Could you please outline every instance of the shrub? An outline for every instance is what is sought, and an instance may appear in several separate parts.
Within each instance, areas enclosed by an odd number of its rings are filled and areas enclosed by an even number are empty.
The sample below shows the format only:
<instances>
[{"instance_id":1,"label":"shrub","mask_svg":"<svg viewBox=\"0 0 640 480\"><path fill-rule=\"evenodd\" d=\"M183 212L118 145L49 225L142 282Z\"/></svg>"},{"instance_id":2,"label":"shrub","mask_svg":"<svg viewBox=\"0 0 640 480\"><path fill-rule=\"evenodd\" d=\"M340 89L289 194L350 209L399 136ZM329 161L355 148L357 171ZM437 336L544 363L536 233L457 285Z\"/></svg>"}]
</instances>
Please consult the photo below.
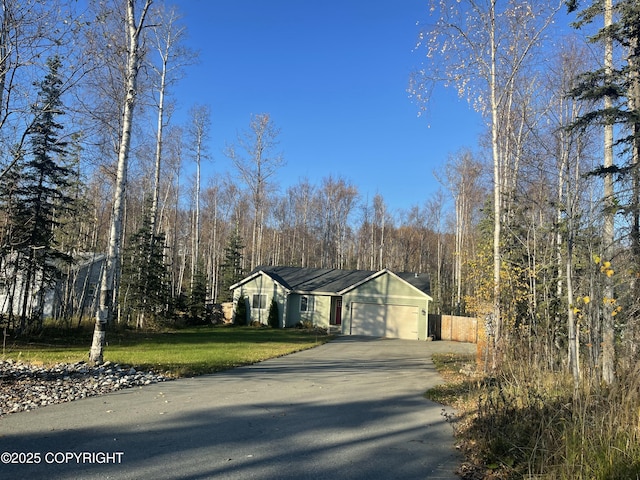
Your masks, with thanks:
<instances>
[{"instance_id":1,"label":"shrub","mask_svg":"<svg viewBox=\"0 0 640 480\"><path fill-rule=\"evenodd\" d=\"M314 328L313 322L312 322L309 320L301 320L296 326L296 328L309 330Z\"/></svg>"},{"instance_id":2,"label":"shrub","mask_svg":"<svg viewBox=\"0 0 640 480\"><path fill-rule=\"evenodd\" d=\"M248 324L247 300L244 296L240 296L238 299L234 316L234 324L243 326Z\"/></svg>"},{"instance_id":3,"label":"shrub","mask_svg":"<svg viewBox=\"0 0 640 480\"><path fill-rule=\"evenodd\" d=\"M279 328L279 308L277 303L275 299L272 299L269 309L268 316L268 325L273 328Z\"/></svg>"}]
</instances>

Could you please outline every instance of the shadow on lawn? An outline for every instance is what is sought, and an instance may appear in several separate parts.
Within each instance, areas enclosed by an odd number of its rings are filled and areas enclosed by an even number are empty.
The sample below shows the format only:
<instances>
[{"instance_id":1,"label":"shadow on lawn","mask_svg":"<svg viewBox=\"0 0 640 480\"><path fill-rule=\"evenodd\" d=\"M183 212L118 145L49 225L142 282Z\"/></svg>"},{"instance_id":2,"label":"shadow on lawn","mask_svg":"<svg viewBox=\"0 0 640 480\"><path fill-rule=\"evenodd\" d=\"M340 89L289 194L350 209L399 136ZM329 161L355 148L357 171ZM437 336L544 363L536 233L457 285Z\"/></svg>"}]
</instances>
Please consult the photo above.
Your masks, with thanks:
<instances>
[{"instance_id":1,"label":"shadow on lawn","mask_svg":"<svg viewBox=\"0 0 640 480\"><path fill-rule=\"evenodd\" d=\"M306 344L329 340L332 336L320 334L315 331L308 331L300 329L280 329L228 326L206 326L160 331L145 331L122 329L107 331L107 342L112 345L135 346L144 344L157 345L163 344L176 345L190 345L206 343L229 344L242 342L257 343L295 343ZM68 329L55 327L46 327L40 335L24 338L17 338L7 344L8 349L25 348L69 347L90 345L93 333L93 328L85 327Z\"/></svg>"}]
</instances>

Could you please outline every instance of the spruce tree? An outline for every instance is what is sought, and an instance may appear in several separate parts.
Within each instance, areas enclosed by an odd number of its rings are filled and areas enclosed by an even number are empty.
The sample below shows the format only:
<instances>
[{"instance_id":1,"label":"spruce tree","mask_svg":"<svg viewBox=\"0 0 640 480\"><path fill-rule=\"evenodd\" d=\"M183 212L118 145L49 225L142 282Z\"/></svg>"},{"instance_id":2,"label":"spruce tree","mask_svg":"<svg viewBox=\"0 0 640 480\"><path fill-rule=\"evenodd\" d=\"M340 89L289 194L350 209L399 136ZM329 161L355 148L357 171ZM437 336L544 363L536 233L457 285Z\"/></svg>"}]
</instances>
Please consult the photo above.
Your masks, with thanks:
<instances>
[{"instance_id":1,"label":"spruce tree","mask_svg":"<svg viewBox=\"0 0 640 480\"><path fill-rule=\"evenodd\" d=\"M71 208L72 199L68 194L72 172L65 164L67 143L60 136L63 126L56 120L64 114L61 99L62 92L61 63L57 56L47 61L48 73L39 85L38 100L32 108L34 120L27 133L29 138L29 149L25 154L25 160L15 193L16 202L13 212L13 245L18 268L21 272L20 332L24 332L28 328L39 328L46 289L55 282L60 273L61 262L71 262L71 257L59 249L54 237L55 229L61 226L59 219ZM34 292L36 296L35 304L29 304Z\"/></svg>"},{"instance_id":2,"label":"spruce tree","mask_svg":"<svg viewBox=\"0 0 640 480\"><path fill-rule=\"evenodd\" d=\"M228 302L232 301L232 294L230 287L242 279L245 273L242 266L243 262L243 252L244 246L237 228L230 237L225 252L225 260L221 267L221 275L219 296L220 302Z\"/></svg>"},{"instance_id":3,"label":"spruce tree","mask_svg":"<svg viewBox=\"0 0 640 480\"><path fill-rule=\"evenodd\" d=\"M237 301L236 308L234 314L234 324L240 326L246 326L249 320L247 304L249 300L242 294Z\"/></svg>"},{"instance_id":4,"label":"spruce tree","mask_svg":"<svg viewBox=\"0 0 640 480\"><path fill-rule=\"evenodd\" d=\"M150 214L144 215L142 227L129 238L128 246L123 257L122 287L120 292L122 304L128 314L136 318L136 327L140 328L149 326L149 322L157 321L165 315L169 296L168 273L164 260L165 239L163 234L152 234L152 220Z\"/></svg>"},{"instance_id":5,"label":"spruce tree","mask_svg":"<svg viewBox=\"0 0 640 480\"><path fill-rule=\"evenodd\" d=\"M618 239L615 235L616 222L615 215L621 213L630 217L629 230L632 276L636 278L640 275L640 163L640 3L636 0L593 0L591 4L578 13L577 27L592 23L602 16L605 25L590 40L594 43L602 44L604 56L603 67L594 71L586 72L578 78L578 84L569 94L575 98L587 101L591 108L574 123L570 128L585 128L595 125L603 126L603 164L592 173L602 177L604 186L603 205L604 217L602 239L604 260L610 262L617 253ZM614 320L613 306L618 294L615 290L613 278L609 274L604 280L602 318L601 365L602 379L607 385L615 382L616 327L625 323L619 316ZM629 287L631 294L626 311L638 311L638 282L634 280ZM569 11L577 10L580 2L576 0L569 0ZM619 135L620 139L614 142L614 132ZM618 158L614 162L614 149ZM632 320L634 316L630 315L627 320ZM613 59L621 59L617 64Z\"/></svg>"},{"instance_id":6,"label":"spruce tree","mask_svg":"<svg viewBox=\"0 0 640 480\"><path fill-rule=\"evenodd\" d=\"M279 309L277 301L274 299L272 299L270 305L268 312L268 325L273 328L279 328Z\"/></svg>"},{"instance_id":7,"label":"spruce tree","mask_svg":"<svg viewBox=\"0 0 640 480\"><path fill-rule=\"evenodd\" d=\"M634 244L640 244L640 206L638 201L640 186L637 182L638 160L638 152L640 148L640 3L636 0L620 0L613 5L614 20L611 25L599 30L590 40L593 43L603 43L610 39L616 47L621 48L620 54L614 56L623 60L609 71L605 67L583 73L578 77L576 86L569 94L574 98L588 102L590 108L570 128L587 128L594 125L615 125L619 127L617 132L621 137L614 143L617 147L618 161L609 166L602 165L592 173L599 176L615 175L618 180L631 180L631 192L626 203L620 198L616 198L616 206L622 213L629 213L634 217L631 235ZM573 24L577 29L592 23L604 12L603 2L594 0L591 5L578 12L578 20ZM572 0L567 2L570 12L579 8L579 0ZM605 106L605 98L609 99L610 106Z\"/></svg>"},{"instance_id":8,"label":"spruce tree","mask_svg":"<svg viewBox=\"0 0 640 480\"><path fill-rule=\"evenodd\" d=\"M195 325L199 324L206 323L206 307L207 285L207 279L203 267L200 263L196 267L192 284L191 293L189 300L190 323Z\"/></svg>"}]
</instances>

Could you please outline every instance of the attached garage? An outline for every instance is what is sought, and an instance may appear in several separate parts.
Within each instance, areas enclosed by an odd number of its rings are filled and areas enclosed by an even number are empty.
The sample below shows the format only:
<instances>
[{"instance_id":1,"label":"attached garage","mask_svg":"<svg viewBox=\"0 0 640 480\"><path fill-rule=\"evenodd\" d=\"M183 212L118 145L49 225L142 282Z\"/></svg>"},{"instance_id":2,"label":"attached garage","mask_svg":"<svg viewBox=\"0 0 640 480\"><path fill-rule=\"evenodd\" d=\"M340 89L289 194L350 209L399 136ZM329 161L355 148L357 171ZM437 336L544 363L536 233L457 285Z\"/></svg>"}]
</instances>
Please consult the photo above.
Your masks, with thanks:
<instances>
[{"instance_id":1,"label":"attached garage","mask_svg":"<svg viewBox=\"0 0 640 480\"><path fill-rule=\"evenodd\" d=\"M419 340L427 339L428 310L431 297L427 294L396 274L387 270L382 270L368 277L361 282L339 292L343 300L343 334Z\"/></svg>"},{"instance_id":2,"label":"attached garage","mask_svg":"<svg viewBox=\"0 0 640 480\"><path fill-rule=\"evenodd\" d=\"M265 323L268 316L267 306L275 301L278 306L278 325L284 328L307 323L346 335L356 335L419 340L427 340L428 330L427 326L429 306L432 299L426 292L428 288L425 277L418 274L395 273L385 269L378 271L302 268L298 267L259 267L248 277L232 286L234 301L245 300L250 313L250 320Z\"/></svg>"},{"instance_id":3,"label":"attached garage","mask_svg":"<svg viewBox=\"0 0 640 480\"><path fill-rule=\"evenodd\" d=\"M399 305L385 305L354 302L351 307L351 335L360 335L406 339L410 339L414 340L418 339L419 308L417 306Z\"/></svg>"}]
</instances>

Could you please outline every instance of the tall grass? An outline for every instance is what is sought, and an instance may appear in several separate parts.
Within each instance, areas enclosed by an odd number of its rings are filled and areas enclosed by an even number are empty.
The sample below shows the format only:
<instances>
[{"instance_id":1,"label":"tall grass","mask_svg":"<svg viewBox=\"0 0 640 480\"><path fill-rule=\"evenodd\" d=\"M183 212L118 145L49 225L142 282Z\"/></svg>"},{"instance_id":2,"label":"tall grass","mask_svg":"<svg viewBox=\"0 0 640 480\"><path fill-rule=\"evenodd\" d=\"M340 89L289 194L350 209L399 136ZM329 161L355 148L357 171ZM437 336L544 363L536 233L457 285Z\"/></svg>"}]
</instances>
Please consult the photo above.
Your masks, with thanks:
<instances>
[{"instance_id":1,"label":"tall grass","mask_svg":"<svg viewBox=\"0 0 640 480\"><path fill-rule=\"evenodd\" d=\"M462 386L457 392L463 396L454 403L458 413L454 427L469 460L462 478L521 479L605 480L614 479L627 480L640 479L640 367L619 372L618 382L610 387L588 382L575 387L571 378L561 371L547 368L544 364L512 356L502 364L499 372L491 376L480 375L473 379L453 378L453 383Z\"/></svg>"}]
</instances>

